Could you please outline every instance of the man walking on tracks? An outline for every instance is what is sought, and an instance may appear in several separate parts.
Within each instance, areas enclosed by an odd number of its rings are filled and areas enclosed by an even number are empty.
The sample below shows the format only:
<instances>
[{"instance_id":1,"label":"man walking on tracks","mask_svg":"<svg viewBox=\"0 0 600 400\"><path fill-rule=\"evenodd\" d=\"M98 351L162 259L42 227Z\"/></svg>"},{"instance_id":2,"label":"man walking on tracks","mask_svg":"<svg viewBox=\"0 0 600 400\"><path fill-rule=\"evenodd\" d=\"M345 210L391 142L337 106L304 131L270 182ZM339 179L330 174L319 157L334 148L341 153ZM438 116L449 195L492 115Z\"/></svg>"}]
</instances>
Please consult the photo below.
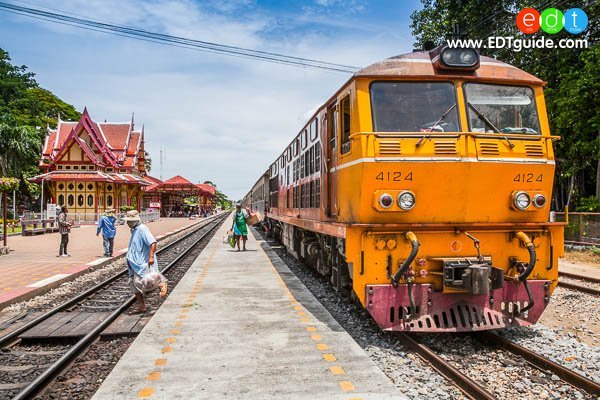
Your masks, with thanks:
<instances>
[{"instance_id":1,"label":"man walking on tracks","mask_svg":"<svg viewBox=\"0 0 600 400\"><path fill-rule=\"evenodd\" d=\"M116 219L114 216L114 209L108 209L105 211L105 215L101 216L98 222L97 231L97 236L102 232L104 252L104 257L113 257L114 240L116 233L116 229L115 225Z\"/></svg>"},{"instance_id":2,"label":"man walking on tracks","mask_svg":"<svg viewBox=\"0 0 600 400\"><path fill-rule=\"evenodd\" d=\"M157 241L151 233L147 226L142 223L138 212L134 210L128 212L124 219L131 230L131 236L126 256L128 271L130 278L130 286L137 300L137 309L134 313L144 313L148 310L144 297L145 292L154 288L148 288L145 284L144 277L158 271L158 262L155 256L157 245ZM167 285L167 281L160 282L161 296L166 295Z\"/></svg>"},{"instance_id":3,"label":"man walking on tracks","mask_svg":"<svg viewBox=\"0 0 600 400\"><path fill-rule=\"evenodd\" d=\"M68 221L67 216L68 209L66 205L62 205L59 213L57 218L60 236L61 236L61 240L59 248L59 255L56 257L70 257L67 251L67 247L69 239L69 235L72 224Z\"/></svg>"}]
</instances>

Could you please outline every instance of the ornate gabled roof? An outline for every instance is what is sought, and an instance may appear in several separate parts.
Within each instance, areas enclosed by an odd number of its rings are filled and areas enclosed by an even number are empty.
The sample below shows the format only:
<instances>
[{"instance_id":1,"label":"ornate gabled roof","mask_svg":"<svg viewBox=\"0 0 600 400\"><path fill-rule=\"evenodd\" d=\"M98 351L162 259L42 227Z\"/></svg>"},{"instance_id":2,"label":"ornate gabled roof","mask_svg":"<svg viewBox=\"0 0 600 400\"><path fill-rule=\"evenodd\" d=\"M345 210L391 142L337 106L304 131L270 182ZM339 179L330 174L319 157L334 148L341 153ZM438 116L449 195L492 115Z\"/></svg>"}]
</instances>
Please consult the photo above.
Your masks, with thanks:
<instances>
[{"instance_id":1,"label":"ornate gabled roof","mask_svg":"<svg viewBox=\"0 0 600 400\"><path fill-rule=\"evenodd\" d=\"M57 129L49 129L44 145L40 167L55 163L75 140L85 153L97 166L110 166L114 168L136 166L139 150L143 142L143 131L134 131L134 121L123 123L97 122L92 120L86 108L85 108L79 121L62 121L59 116ZM79 137L85 130L90 138L89 143Z\"/></svg>"},{"instance_id":2,"label":"ornate gabled roof","mask_svg":"<svg viewBox=\"0 0 600 400\"><path fill-rule=\"evenodd\" d=\"M216 188L213 186L209 184L196 184L197 187L203 191L208 193L209 195L214 196L216 193Z\"/></svg>"}]
</instances>

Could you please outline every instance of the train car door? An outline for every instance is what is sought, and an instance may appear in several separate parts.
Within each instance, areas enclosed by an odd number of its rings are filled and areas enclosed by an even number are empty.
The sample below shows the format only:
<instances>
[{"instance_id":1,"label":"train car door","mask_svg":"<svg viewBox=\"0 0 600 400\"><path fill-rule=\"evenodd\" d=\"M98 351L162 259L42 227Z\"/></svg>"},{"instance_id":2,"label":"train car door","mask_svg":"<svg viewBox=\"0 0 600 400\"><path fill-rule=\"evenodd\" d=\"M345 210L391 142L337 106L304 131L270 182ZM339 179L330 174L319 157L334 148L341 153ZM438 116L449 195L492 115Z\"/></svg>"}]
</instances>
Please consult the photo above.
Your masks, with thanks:
<instances>
[{"instance_id":1,"label":"train car door","mask_svg":"<svg viewBox=\"0 0 600 400\"><path fill-rule=\"evenodd\" d=\"M327 202L326 206L327 216L337 216L338 214L337 198L338 194L338 176L337 167L338 163L337 148L338 109L336 102L328 107L327 114L327 172Z\"/></svg>"}]
</instances>

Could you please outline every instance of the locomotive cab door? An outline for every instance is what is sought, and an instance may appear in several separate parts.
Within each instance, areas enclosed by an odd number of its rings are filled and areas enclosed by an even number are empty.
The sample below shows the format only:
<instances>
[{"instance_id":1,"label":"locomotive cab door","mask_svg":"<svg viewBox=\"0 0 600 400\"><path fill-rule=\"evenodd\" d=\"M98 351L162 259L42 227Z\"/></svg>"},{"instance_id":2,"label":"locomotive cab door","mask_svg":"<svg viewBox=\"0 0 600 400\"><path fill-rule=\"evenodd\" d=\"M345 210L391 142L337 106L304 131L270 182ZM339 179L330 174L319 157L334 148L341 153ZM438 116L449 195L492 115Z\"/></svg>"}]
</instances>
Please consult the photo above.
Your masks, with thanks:
<instances>
[{"instance_id":1,"label":"locomotive cab door","mask_svg":"<svg viewBox=\"0 0 600 400\"><path fill-rule=\"evenodd\" d=\"M338 112L337 102L328 107L327 114L327 129L326 133L327 153L326 173L327 177L327 196L326 213L328 217L338 216L337 198L338 176L337 167L338 163L337 148Z\"/></svg>"}]
</instances>

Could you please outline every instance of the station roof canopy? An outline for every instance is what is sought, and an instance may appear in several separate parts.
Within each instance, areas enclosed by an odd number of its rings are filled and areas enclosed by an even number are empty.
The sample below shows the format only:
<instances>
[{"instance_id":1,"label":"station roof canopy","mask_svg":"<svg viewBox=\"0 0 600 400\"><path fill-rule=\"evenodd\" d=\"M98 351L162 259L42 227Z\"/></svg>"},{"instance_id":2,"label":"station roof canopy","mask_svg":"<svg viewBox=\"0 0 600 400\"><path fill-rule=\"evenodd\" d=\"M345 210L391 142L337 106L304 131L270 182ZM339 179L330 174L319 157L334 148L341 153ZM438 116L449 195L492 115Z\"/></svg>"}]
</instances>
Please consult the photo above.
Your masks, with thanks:
<instances>
[{"instance_id":1,"label":"station roof canopy","mask_svg":"<svg viewBox=\"0 0 600 400\"><path fill-rule=\"evenodd\" d=\"M162 182L156 179L157 182L146 188L146 193L165 193L178 194L184 196L195 196L202 195L212 197L215 195L216 190L212 185L204 184L196 184L179 175L177 175L167 180Z\"/></svg>"}]
</instances>

